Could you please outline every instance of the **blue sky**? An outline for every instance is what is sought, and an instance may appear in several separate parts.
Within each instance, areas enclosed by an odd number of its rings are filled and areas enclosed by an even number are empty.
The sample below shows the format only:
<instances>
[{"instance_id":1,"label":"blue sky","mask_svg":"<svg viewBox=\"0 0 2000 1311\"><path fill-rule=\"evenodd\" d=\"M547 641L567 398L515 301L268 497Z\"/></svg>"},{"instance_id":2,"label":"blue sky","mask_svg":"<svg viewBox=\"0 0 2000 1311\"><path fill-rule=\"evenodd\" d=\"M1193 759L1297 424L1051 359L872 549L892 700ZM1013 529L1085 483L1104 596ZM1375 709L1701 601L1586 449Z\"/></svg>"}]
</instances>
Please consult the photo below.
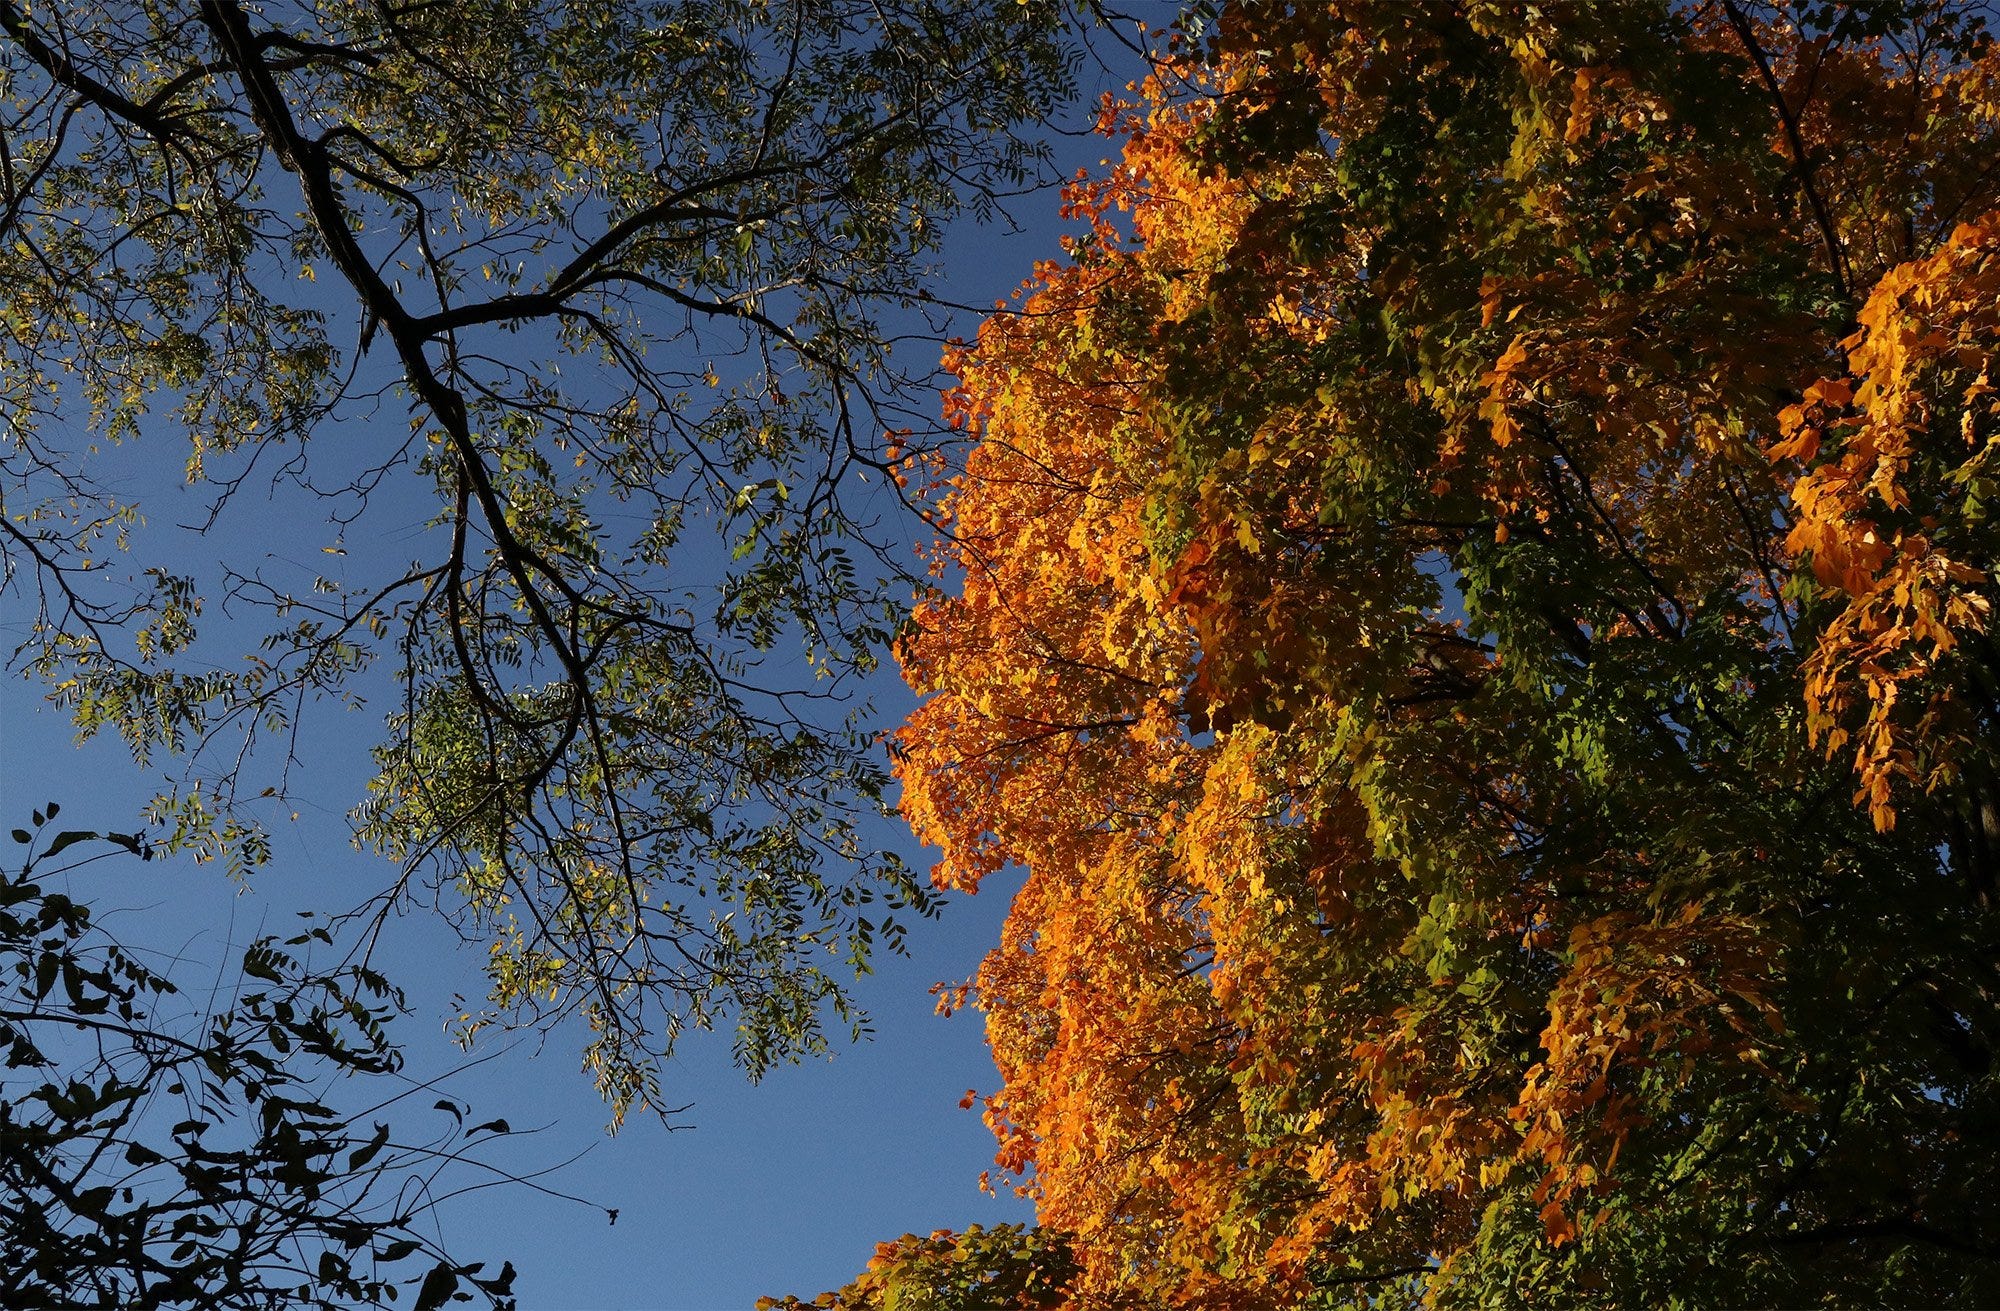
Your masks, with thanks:
<instances>
[{"instance_id":1,"label":"blue sky","mask_svg":"<svg viewBox=\"0 0 2000 1311\"><path fill-rule=\"evenodd\" d=\"M1005 885L977 899L955 899L942 918L911 934L912 957L889 960L857 990L874 1017L875 1040L836 1048L832 1059L779 1069L752 1087L731 1064L726 1033L695 1035L667 1070L669 1097L693 1105L670 1133L649 1117L634 1117L616 1137L605 1136L606 1111L577 1065L573 1032L482 1045L469 1055L493 1057L444 1080L438 1091L469 1103L480 1120L503 1115L520 1132L491 1152L493 1162L526 1174L583 1155L541 1182L593 1204L565 1202L514 1186L484 1190L446 1208L444 1234L464 1256L515 1261L524 1306L540 1308L743 1308L765 1293L815 1293L858 1272L875 1241L907 1231L1030 1218L1025 1202L980 1195L975 1180L991 1159L991 1139L976 1115L957 1106L966 1089L995 1083L975 1014L944 1020L933 1015L929 983L971 973L1005 910ZM332 805L277 830L274 858L239 892L217 868L182 859L98 861L76 876L75 891L121 941L182 958L167 973L197 992L259 935L290 930L292 910L342 904L382 881L379 861L351 850L341 810ZM76 749L63 717L39 709L32 687L10 680L1 703L0 791L11 828L48 799L62 803L62 827L128 829L155 781L110 741ZM397 1027L413 1079L428 1079L467 1062L442 1032L448 996L481 989L476 955L420 916L394 925L382 967L410 993L416 1011ZM434 1094L413 1097L398 1131L424 1131ZM329 797L350 796L359 771L323 782ZM884 824L880 840L913 849L906 835Z\"/></svg>"},{"instance_id":2,"label":"blue sky","mask_svg":"<svg viewBox=\"0 0 2000 1311\"><path fill-rule=\"evenodd\" d=\"M456 1251L516 1263L524 1307L688 1309L748 1307L759 1294L812 1293L841 1284L863 1266L874 1242L906 1232L1031 1218L1026 1202L980 1194L976 1179L992 1158L992 1137L959 1098L997 1082L974 1014L936 1018L928 985L969 976L996 932L1013 884L996 877L977 900L952 899L942 919L915 926L909 959L884 959L856 993L872 1014L876 1038L748 1086L730 1062L728 1034L695 1035L666 1071L669 1101L693 1104L673 1133L643 1117L606 1139L606 1111L577 1067L575 1033L479 1047L480 1063L449 1078L440 1089L521 1129L491 1159L523 1174L577 1158L541 1182L590 1201L582 1205L511 1186L480 1191L448 1204L443 1223ZM324 708L315 714L298 821L276 827L273 858L244 888L187 859L99 862L78 876L78 891L126 943L182 956L175 978L206 977L261 933L287 928L292 910L346 906L383 884L384 866L351 848L346 810L360 796L379 716ZM42 705L38 686L15 677L0 685L0 807L9 828L48 799L63 804L63 827L128 829L174 763L139 769L115 740L77 746L62 715ZM477 953L422 916L394 925L379 964L411 994L416 1012L399 1027L414 1076L429 1078L467 1060L443 1034L452 994L481 995ZM1020 231L965 225L950 234L940 296L977 305L1008 295L1035 259L1056 256L1057 198L1052 189L1012 206ZM164 439L123 449L155 532L175 523L175 491L156 487L182 457ZM285 540L291 508L242 504L232 540ZM1056 139L1065 173L1110 153L1101 139ZM891 670L870 690L886 723L910 702ZM0 595L0 637L26 623L26 598ZM882 823L873 837L928 865L901 827ZM1081 122L1094 91L1123 77L1086 67ZM434 1098L413 1098L417 1121Z\"/></svg>"}]
</instances>

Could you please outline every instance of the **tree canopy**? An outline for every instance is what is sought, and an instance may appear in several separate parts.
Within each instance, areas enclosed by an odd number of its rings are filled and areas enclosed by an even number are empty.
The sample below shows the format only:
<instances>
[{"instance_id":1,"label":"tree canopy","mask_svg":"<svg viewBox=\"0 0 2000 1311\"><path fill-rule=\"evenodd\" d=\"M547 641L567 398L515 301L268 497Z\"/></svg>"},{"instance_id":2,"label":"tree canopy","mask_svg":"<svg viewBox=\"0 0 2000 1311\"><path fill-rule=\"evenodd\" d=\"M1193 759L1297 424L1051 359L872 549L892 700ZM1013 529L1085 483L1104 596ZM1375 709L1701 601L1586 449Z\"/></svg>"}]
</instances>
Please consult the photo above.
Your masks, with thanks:
<instances>
[{"instance_id":1,"label":"tree canopy","mask_svg":"<svg viewBox=\"0 0 2000 1311\"><path fill-rule=\"evenodd\" d=\"M942 323L924 272L947 220L1032 182L1046 154L1027 134L1069 86L1058 0L200 0L193 7L0 0L0 538L7 596L33 612L11 657L76 719L179 771L152 809L164 845L250 869L299 789L318 707L373 705L382 728L356 833L402 871L370 913L427 900L489 949L492 995L462 1026L580 1016L613 1114L658 1103L658 1066L687 1027L732 1022L753 1075L857 1020L841 983L935 894L860 827L890 786L855 691L891 638L921 705L893 741L901 804L948 890L1023 875L999 944L941 1004L982 1010L1001 1085L979 1103L998 1138L998 1182L1034 1198L1042 1225L904 1235L819 1307L1200 1308L1988 1304L2000 1299L2000 663L1990 626L2000 582L2000 54L1985 5L1952 0L1595 0L1189 4L1130 98L1103 106L1120 158L1066 192L1075 235L946 363L945 435L895 339ZM262 943L244 969L271 984L177 1047L144 1026L149 974L25 871L5 892L18 988L0 1031L23 1066L53 1068L35 1022L59 984L77 1016L116 1015L107 1062L3 1109L33 1294L106 1300L263 1278L263 1246L237 1261L202 1224L306 1236L313 1263L272 1267L309 1297L386 1297L381 1265L434 1256L417 1301L509 1288L318 1205L402 1152L294 1096L295 1049L381 1073L387 983ZM156 1075L259 1109L254 1145L216 1158L193 1119L145 1156L124 1119ZM936 589L906 613L888 523L912 496L926 518ZM165 480L195 540L162 534Z\"/></svg>"},{"instance_id":2,"label":"tree canopy","mask_svg":"<svg viewBox=\"0 0 2000 1311\"><path fill-rule=\"evenodd\" d=\"M750 1071L819 1046L828 1016L855 1020L839 980L933 903L922 882L856 832L886 780L848 690L894 632L900 603L876 517L896 510L883 433L927 421L889 348L893 335L928 331L925 271L946 220L1034 179L1043 147L1014 133L1065 94L1068 64L1055 0L650 0L133 5L0 2L0 398L7 595L32 613L12 654L89 733L118 733L139 760L179 762L152 815L167 846L224 858L239 872L262 861L316 735L315 705L374 705L383 722L373 784L355 812L361 838L403 868L384 904L427 898L491 949L492 1006L467 1024L583 1014L592 1033L588 1062L616 1112L656 1101L656 1063L685 1027L733 1021Z\"/></svg>"},{"instance_id":3,"label":"tree canopy","mask_svg":"<svg viewBox=\"0 0 2000 1311\"><path fill-rule=\"evenodd\" d=\"M1082 230L952 361L969 453L935 460L938 596L919 611L900 656L924 702L899 738L905 809L951 888L1024 869L1002 940L961 992L982 1010L1003 1083L985 1102L1003 1171L1071 1241L1070 1303L1203 1307L1985 1304L2000 1295L1996 850L2000 850L2000 669L1989 628L2000 556L1991 499L2000 432L2000 58L1981 6L1947 3L1332 4L1199 6L1135 101L1106 108L1123 158L1069 193Z\"/></svg>"}]
</instances>

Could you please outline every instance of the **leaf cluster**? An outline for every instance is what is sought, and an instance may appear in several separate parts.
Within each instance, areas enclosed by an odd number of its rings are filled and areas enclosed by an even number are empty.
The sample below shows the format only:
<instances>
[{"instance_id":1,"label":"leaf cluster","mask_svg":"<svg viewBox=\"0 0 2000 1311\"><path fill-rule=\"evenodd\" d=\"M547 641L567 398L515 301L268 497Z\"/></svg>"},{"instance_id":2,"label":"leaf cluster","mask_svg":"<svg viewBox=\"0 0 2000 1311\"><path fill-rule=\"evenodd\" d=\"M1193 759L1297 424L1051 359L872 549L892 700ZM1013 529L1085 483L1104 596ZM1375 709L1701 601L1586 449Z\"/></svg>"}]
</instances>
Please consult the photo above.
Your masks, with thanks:
<instances>
[{"instance_id":1,"label":"leaf cluster","mask_svg":"<svg viewBox=\"0 0 2000 1311\"><path fill-rule=\"evenodd\" d=\"M316 966L309 953L334 944L328 929L313 921L291 939L261 938L244 952L235 989L198 1002L95 921L90 904L65 891L109 847L150 857L153 849L132 835L52 829L60 807L52 803L13 836L25 853L0 884L0 1037L5 1074L0 1104L0 1291L9 1305L83 1307L413 1306L422 1311L475 1299L500 1309L513 1306L511 1261L492 1274L441 1249L430 1212L464 1170L502 1172L478 1159L481 1136L508 1133L505 1120L466 1129L462 1108L441 1100L453 1123L444 1132L411 1137L395 1128L402 1057L386 1026L405 1007L400 991L366 965ZM347 1077L390 1088L370 1110L337 1110L331 1084Z\"/></svg>"}]
</instances>

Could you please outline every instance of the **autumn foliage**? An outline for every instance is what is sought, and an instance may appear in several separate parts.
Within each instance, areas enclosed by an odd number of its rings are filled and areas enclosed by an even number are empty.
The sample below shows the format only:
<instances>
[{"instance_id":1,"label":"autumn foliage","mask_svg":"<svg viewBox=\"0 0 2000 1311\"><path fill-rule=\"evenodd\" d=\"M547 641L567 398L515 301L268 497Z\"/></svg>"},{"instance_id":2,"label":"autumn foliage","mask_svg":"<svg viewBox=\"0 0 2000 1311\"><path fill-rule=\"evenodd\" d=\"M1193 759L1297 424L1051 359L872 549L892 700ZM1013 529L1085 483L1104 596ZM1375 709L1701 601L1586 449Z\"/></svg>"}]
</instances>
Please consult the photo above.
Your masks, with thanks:
<instances>
[{"instance_id":1,"label":"autumn foliage","mask_svg":"<svg viewBox=\"0 0 2000 1311\"><path fill-rule=\"evenodd\" d=\"M2000 1297L2000 1090L1994 1079L1996 948L1995 450L2000 450L2000 57L1968 4L1761 5L1736 3L1241 6L1184 35L1133 103L1106 108L1123 158L1069 192L1079 235L955 357L950 412L973 442L935 509L940 584L900 653L923 702L899 737L905 810L954 889L1024 871L1002 939L971 983L1003 1081L986 1102L1004 1172L1071 1241L1070 1303L1198 1307L1978 1303Z\"/></svg>"},{"instance_id":2,"label":"autumn foliage","mask_svg":"<svg viewBox=\"0 0 2000 1311\"><path fill-rule=\"evenodd\" d=\"M1066 1242L1054 1231L1008 1223L988 1229L974 1223L961 1232L941 1229L922 1236L909 1234L879 1244L863 1273L842 1288L821 1293L809 1301L795 1296L759 1298L756 1311L948 1311L1051 1311L1064 1305L1066 1290L1074 1272Z\"/></svg>"}]
</instances>

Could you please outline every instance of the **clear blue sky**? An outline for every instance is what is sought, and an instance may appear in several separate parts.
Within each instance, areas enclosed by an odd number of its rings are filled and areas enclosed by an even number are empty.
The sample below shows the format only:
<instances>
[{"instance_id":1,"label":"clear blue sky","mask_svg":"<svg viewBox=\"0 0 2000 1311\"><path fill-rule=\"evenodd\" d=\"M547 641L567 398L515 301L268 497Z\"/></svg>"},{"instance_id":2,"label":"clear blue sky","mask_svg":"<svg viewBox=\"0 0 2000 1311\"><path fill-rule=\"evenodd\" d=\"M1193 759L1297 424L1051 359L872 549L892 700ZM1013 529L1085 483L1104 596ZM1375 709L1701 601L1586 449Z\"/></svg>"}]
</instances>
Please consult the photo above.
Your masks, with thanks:
<instances>
[{"instance_id":1,"label":"clear blue sky","mask_svg":"<svg viewBox=\"0 0 2000 1311\"><path fill-rule=\"evenodd\" d=\"M911 959L886 959L857 992L874 1017L875 1041L839 1048L832 1060L779 1070L753 1088L730 1064L728 1034L695 1035L668 1071L668 1100L694 1104L675 1133L638 1118L614 1139L603 1136L606 1112L577 1066L578 1035L561 1032L539 1047L532 1035L441 1086L485 1118L504 1115L515 1127L552 1126L503 1144L494 1161L523 1173L586 1154L542 1182L620 1212L614 1227L601 1210L506 1186L459 1199L445 1210L446 1237L465 1255L515 1261L523 1306L533 1308L747 1308L760 1293L809 1295L844 1282L863 1266L875 1242L908 1231L1030 1219L1027 1203L977 1190L993 1144L978 1115L957 1105L968 1087L988 1091L997 1082L974 1014L943 1021L933 1014L929 984L968 976L995 935L1013 884L996 878L978 900L954 899L941 919L913 929ZM384 883L385 867L350 847L346 811L360 795L379 715L322 708L312 718L310 773L298 795L321 799L275 833L275 858L240 891L218 869L182 859L94 864L77 887L123 940L214 966L261 933L285 929L295 908L341 908ZM64 805L63 827L129 829L173 762L141 771L114 740L77 747L65 719L42 705L38 686L13 676L0 688L0 828L25 822L28 810L52 799ZM410 917L395 925L382 967L409 991L417 1011L399 1027L414 1072L440 1072L465 1059L442 1034L450 995L483 993L477 957L436 924ZM951 233L943 297L986 305L1016 287L1034 259L1056 256L1057 198L1052 190L1013 205L1022 232L965 226ZM156 534L179 519L169 473L183 456L163 438L122 451ZM310 554L319 535L282 520L296 510L245 504L227 542L190 538L187 549L211 552L291 541ZM1065 172L1109 153L1108 142L1058 140ZM888 723L909 700L891 670L873 693ZM0 595L0 639L28 619L24 597ZM1095 91L1129 76L1086 67L1080 122ZM877 838L928 864L901 828L882 824ZM415 1098L419 1120L434 1097Z\"/></svg>"}]
</instances>

